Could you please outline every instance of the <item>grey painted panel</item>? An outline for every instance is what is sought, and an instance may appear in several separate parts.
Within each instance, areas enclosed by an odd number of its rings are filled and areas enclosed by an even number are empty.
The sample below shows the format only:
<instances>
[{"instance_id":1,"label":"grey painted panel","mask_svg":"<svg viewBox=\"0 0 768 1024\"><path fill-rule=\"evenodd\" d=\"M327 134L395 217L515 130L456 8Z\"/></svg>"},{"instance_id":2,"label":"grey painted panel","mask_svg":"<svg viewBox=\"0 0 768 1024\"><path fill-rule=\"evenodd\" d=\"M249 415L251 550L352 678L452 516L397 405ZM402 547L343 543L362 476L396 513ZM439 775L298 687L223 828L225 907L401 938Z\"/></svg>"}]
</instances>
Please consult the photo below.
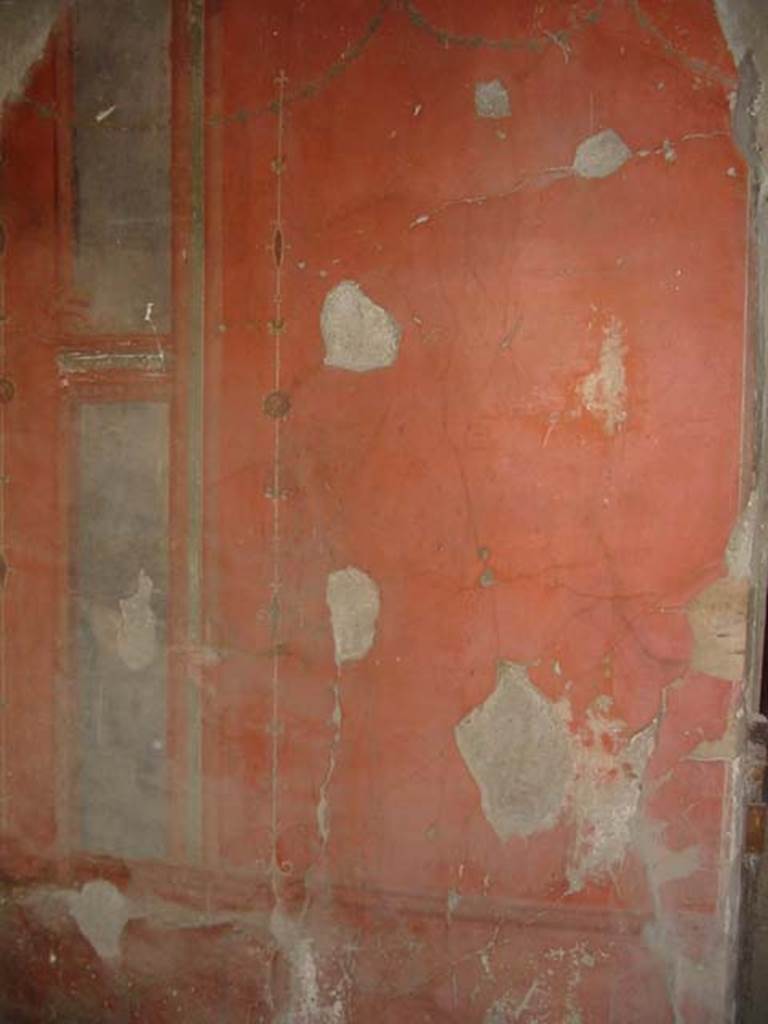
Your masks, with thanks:
<instances>
[{"instance_id":1,"label":"grey painted panel","mask_svg":"<svg viewBox=\"0 0 768 1024\"><path fill-rule=\"evenodd\" d=\"M74 17L74 149L76 283L90 301L90 327L106 332L143 332L168 331L170 314L170 0L78 0Z\"/></svg>"},{"instance_id":2,"label":"grey painted panel","mask_svg":"<svg viewBox=\"0 0 768 1024\"><path fill-rule=\"evenodd\" d=\"M166 849L166 616L168 569L168 406L158 402L84 404L79 410L77 484L72 575L79 706L79 797L82 847L90 851L139 858L163 857Z\"/></svg>"}]
</instances>

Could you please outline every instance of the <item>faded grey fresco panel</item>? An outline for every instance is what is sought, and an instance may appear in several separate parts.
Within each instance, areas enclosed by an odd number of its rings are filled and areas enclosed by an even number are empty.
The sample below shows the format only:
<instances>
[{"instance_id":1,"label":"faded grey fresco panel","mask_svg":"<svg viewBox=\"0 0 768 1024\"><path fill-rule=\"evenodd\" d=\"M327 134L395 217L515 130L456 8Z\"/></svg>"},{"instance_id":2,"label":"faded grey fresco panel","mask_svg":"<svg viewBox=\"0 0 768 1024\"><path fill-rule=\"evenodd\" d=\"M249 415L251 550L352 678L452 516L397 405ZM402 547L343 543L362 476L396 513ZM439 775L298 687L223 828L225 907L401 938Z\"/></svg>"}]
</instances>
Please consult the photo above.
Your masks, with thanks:
<instances>
[{"instance_id":1,"label":"faded grey fresco panel","mask_svg":"<svg viewBox=\"0 0 768 1024\"><path fill-rule=\"evenodd\" d=\"M164 403L152 402L85 404L79 409L77 494L74 508L73 611L79 699L79 798L82 847L88 851L138 858L162 858L166 851L166 617L168 574L168 409Z\"/></svg>"},{"instance_id":2,"label":"faded grey fresco panel","mask_svg":"<svg viewBox=\"0 0 768 1024\"><path fill-rule=\"evenodd\" d=\"M77 0L74 13L74 172L75 202L74 217L76 284L90 301L87 328L110 333L168 331L170 315L170 5L169 0Z\"/></svg>"}]
</instances>

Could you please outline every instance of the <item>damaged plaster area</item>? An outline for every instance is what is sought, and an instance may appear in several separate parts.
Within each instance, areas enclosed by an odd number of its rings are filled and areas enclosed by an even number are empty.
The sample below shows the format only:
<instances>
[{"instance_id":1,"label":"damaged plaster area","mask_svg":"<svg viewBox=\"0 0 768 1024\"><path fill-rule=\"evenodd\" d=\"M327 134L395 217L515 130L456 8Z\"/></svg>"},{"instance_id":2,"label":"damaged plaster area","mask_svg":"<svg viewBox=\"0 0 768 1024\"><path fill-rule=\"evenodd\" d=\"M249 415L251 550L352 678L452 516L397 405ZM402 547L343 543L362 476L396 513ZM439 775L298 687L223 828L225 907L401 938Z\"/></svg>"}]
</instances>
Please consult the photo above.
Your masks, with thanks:
<instances>
[{"instance_id":1,"label":"damaged plaster area","mask_svg":"<svg viewBox=\"0 0 768 1024\"><path fill-rule=\"evenodd\" d=\"M643 779L647 764L655 744L656 722L622 742L624 723L609 716L610 701L602 697L589 712L584 739L574 743L574 772L570 796L571 814L575 828L575 836L570 848L566 873L570 892L580 891L588 881L603 881L621 865L631 842L641 801Z\"/></svg>"},{"instance_id":2,"label":"damaged plaster area","mask_svg":"<svg viewBox=\"0 0 768 1024\"><path fill-rule=\"evenodd\" d=\"M729 576L716 581L691 601L688 606L688 618L693 634L692 668L696 671L719 678L736 682L742 679L745 660L747 612L750 586L749 580L734 578Z\"/></svg>"},{"instance_id":3,"label":"damaged plaster area","mask_svg":"<svg viewBox=\"0 0 768 1024\"><path fill-rule=\"evenodd\" d=\"M634 847L645 863L652 859L655 869L661 860L661 842L639 844L643 830L641 810L644 776L656 742L658 719L628 737L626 723L610 714L611 702L607 697L598 698L588 712L585 726L575 733L570 730L570 707L565 699L553 704L535 688L524 665L501 661L494 692L460 721L454 731L460 753L479 790L483 813L502 843L515 836L525 837L552 827L561 817L571 828L566 873L570 893L580 891L589 883L609 880L623 863L629 849Z\"/></svg>"},{"instance_id":4,"label":"damaged plaster area","mask_svg":"<svg viewBox=\"0 0 768 1024\"><path fill-rule=\"evenodd\" d=\"M327 993L321 990L320 975L313 940L304 935L298 922L290 918L278 904L271 915L270 928L273 938L290 967L290 992L288 1009L277 1018L278 1024L343 1024L347 1019L345 1008L345 988L343 984L332 987Z\"/></svg>"},{"instance_id":5,"label":"damaged plaster area","mask_svg":"<svg viewBox=\"0 0 768 1024\"><path fill-rule=\"evenodd\" d=\"M91 601L87 608L87 614L94 635L103 650L117 656L125 667L134 672L140 672L152 664L158 654L159 646L157 618L151 606L154 584L148 574L142 569L138 574L135 591L129 597L118 600L118 611Z\"/></svg>"},{"instance_id":6,"label":"damaged plaster area","mask_svg":"<svg viewBox=\"0 0 768 1024\"><path fill-rule=\"evenodd\" d=\"M116 644L118 655L126 666L133 671L141 671L150 665L156 657L158 647L156 618L151 606L151 600L154 587L151 579L143 569L139 572L135 594L119 601L120 611L120 618L117 630Z\"/></svg>"},{"instance_id":7,"label":"damaged plaster area","mask_svg":"<svg viewBox=\"0 0 768 1024\"><path fill-rule=\"evenodd\" d=\"M753 543L757 527L757 499L753 493L735 524L726 548L725 559L728 574L717 580L696 596L688 605L688 618L693 636L691 666L695 671L733 682L742 681L745 669L751 565L753 553Z\"/></svg>"},{"instance_id":8,"label":"damaged plaster area","mask_svg":"<svg viewBox=\"0 0 768 1024\"><path fill-rule=\"evenodd\" d=\"M86 883L79 892L68 892L64 894L68 908L78 927L99 957L104 960L114 960L120 956L120 941L124 927L132 915L126 898L113 884L105 880L94 880Z\"/></svg>"},{"instance_id":9,"label":"damaged plaster area","mask_svg":"<svg viewBox=\"0 0 768 1024\"><path fill-rule=\"evenodd\" d=\"M324 301L320 317L321 332L325 347L325 365L357 372L364 372L391 366L397 358L402 329L388 311L371 300L355 281L342 281L328 292Z\"/></svg>"},{"instance_id":10,"label":"damaged plaster area","mask_svg":"<svg viewBox=\"0 0 768 1024\"><path fill-rule=\"evenodd\" d=\"M455 728L456 743L480 791L483 812L500 839L504 842L515 835L526 836L550 827L555 823L562 807L572 768L572 756L567 726L555 707L532 685L525 666L502 661L498 667L496 688L483 704L471 711Z\"/></svg>"},{"instance_id":11,"label":"damaged plaster area","mask_svg":"<svg viewBox=\"0 0 768 1024\"><path fill-rule=\"evenodd\" d=\"M607 129L589 137L578 146L573 160L572 169L577 176L590 179L607 177L619 170L632 157L632 152L618 133L611 129Z\"/></svg>"},{"instance_id":12,"label":"damaged plaster area","mask_svg":"<svg viewBox=\"0 0 768 1024\"><path fill-rule=\"evenodd\" d=\"M478 117L488 119L501 119L511 117L511 112L508 91L499 79L486 82L477 82L475 86L474 95L475 111Z\"/></svg>"},{"instance_id":13,"label":"damaged plaster area","mask_svg":"<svg viewBox=\"0 0 768 1024\"><path fill-rule=\"evenodd\" d=\"M326 589L326 599L330 612L336 660L337 665L347 662L360 660L370 651L375 638L377 621L380 609L380 597L378 585L363 571L353 566L329 574Z\"/></svg>"},{"instance_id":14,"label":"damaged plaster area","mask_svg":"<svg viewBox=\"0 0 768 1024\"><path fill-rule=\"evenodd\" d=\"M511 1024L516 1021L544 1024L557 1021L563 1024L588 1024L582 1013L579 995L586 974L595 968L600 961L609 955L584 940L568 947L556 946L545 951L543 957L530 957L529 968L533 978L521 984L519 980L509 988L489 1006L483 1018L483 1024ZM564 977L565 983L559 999L553 992L552 979L557 974Z\"/></svg>"},{"instance_id":15,"label":"damaged plaster area","mask_svg":"<svg viewBox=\"0 0 768 1024\"><path fill-rule=\"evenodd\" d=\"M565 873L569 893L582 892L589 884L615 882L629 854L644 871L654 915L644 931L644 941L663 965L675 1020L682 1020L680 1008L691 998L701 1005L712 1005L723 988L723 947L720 931L714 932L707 957L696 963L687 956L679 922L662 897L665 885L688 878L702 867L702 852L696 845L670 850L664 839L666 825L645 815L646 774L666 708L667 691L663 691L659 713L647 726L630 735L625 722L613 716L610 697L599 697L588 711L584 726L571 732L568 701L549 702L533 685L524 665L501 663L494 693L460 722L455 730L458 747L479 789L483 813L502 841L515 835L524 837L562 821L570 830ZM526 991L514 986L489 1008L484 1024L517 1019L521 1012L546 1008L546 976L538 975ZM582 1020L576 1002L569 1020ZM703 969L706 961L713 971Z\"/></svg>"},{"instance_id":16,"label":"damaged plaster area","mask_svg":"<svg viewBox=\"0 0 768 1024\"><path fill-rule=\"evenodd\" d=\"M611 317L603 330L603 338L597 368L581 380L577 389L580 400L585 410L598 420L607 436L613 436L626 420L627 387L625 363L625 353L624 328L622 323L617 317Z\"/></svg>"}]
</instances>

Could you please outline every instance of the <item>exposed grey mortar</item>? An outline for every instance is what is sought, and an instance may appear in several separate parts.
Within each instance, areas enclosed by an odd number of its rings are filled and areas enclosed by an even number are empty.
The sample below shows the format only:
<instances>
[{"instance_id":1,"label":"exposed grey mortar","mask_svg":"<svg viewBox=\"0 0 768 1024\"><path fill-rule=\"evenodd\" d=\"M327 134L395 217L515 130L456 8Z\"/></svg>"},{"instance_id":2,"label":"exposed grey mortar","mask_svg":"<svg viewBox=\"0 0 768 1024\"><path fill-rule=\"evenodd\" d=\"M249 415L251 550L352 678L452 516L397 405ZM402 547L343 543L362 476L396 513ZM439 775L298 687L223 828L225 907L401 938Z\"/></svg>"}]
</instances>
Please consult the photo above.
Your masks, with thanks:
<instances>
[{"instance_id":1,"label":"exposed grey mortar","mask_svg":"<svg viewBox=\"0 0 768 1024\"><path fill-rule=\"evenodd\" d=\"M80 891L67 893L67 905L81 932L101 958L107 960L116 959L120 954L120 942L123 929L132 915L128 902L121 892L109 881L100 879L85 883Z\"/></svg>"},{"instance_id":2,"label":"exposed grey mortar","mask_svg":"<svg viewBox=\"0 0 768 1024\"><path fill-rule=\"evenodd\" d=\"M500 119L510 117L511 113L508 91L499 79L485 82L479 82L475 83L474 96L475 110L478 117L489 119Z\"/></svg>"},{"instance_id":3,"label":"exposed grey mortar","mask_svg":"<svg viewBox=\"0 0 768 1024\"><path fill-rule=\"evenodd\" d=\"M330 612L336 659L338 665L348 661L360 660L368 653L374 642L380 606L380 597L378 585L363 571L353 566L329 574L326 589L326 599Z\"/></svg>"},{"instance_id":4,"label":"exposed grey mortar","mask_svg":"<svg viewBox=\"0 0 768 1024\"><path fill-rule=\"evenodd\" d=\"M589 137L580 143L574 156L572 168L577 176L585 178L604 178L616 172L632 157L632 152L618 133L611 129L606 129Z\"/></svg>"},{"instance_id":5,"label":"exposed grey mortar","mask_svg":"<svg viewBox=\"0 0 768 1024\"><path fill-rule=\"evenodd\" d=\"M325 346L325 365L358 372L365 372L393 365L397 357L401 335L401 328L387 310L373 302L356 282L347 280L341 282L328 292L323 304L320 320L321 332Z\"/></svg>"},{"instance_id":6,"label":"exposed grey mortar","mask_svg":"<svg viewBox=\"0 0 768 1024\"><path fill-rule=\"evenodd\" d=\"M524 665L503 661L498 664L496 689L483 703L468 713L455 727L456 742L467 766L480 791L482 808L486 818L503 842L515 835L526 836L552 826L561 812L572 769L572 756L567 727L551 703L533 686Z\"/></svg>"}]
</instances>

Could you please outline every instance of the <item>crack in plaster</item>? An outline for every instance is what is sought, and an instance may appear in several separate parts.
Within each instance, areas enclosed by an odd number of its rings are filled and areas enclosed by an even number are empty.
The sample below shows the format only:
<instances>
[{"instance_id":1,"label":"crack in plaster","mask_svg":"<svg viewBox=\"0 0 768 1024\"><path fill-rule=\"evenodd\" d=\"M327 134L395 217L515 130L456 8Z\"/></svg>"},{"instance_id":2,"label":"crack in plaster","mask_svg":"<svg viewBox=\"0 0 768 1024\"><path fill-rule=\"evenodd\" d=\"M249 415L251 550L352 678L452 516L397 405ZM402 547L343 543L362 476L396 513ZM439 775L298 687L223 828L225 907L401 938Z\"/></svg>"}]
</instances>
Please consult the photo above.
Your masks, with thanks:
<instances>
[{"instance_id":1,"label":"crack in plaster","mask_svg":"<svg viewBox=\"0 0 768 1024\"><path fill-rule=\"evenodd\" d=\"M608 177L634 158L645 158L655 155L662 156L667 164L676 162L677 156L675 146L690 141L729 137L727 133L719 130L709 132L693 131L685 133L677 139L664 139L660 145L650 149L631 150L614 130L606 129L582 141L578 147L570 165L557 166L522 175L509 188L497 193L481 193L448 199L436 207L413 218L408 225L409 231L430 223L440 215L460 206L482 206L491 202L506 200L530 189L543 189L560 181L578 179L587 180ZM675 151L675 160L668 159L671 151ZM508 347L509 343L506 339L503 347Z\"/></svg>"},{"instance_id":2,"label":"crack in plaster","mask_svg":"<svg viewBox=\"0 0 768 1024\"><path fill-rule=\"evenodd\" d=\"M409 223L409 229L413 229L429 223L438 216L454 208L461 206L481 206L489 202L507 199L529 188L544 187L555 181L572 176L572 171L570 167L556 167L521 177L507 190L500 193L471 195L459 197L447 200L427 213L420 214Z\"/></svg>"},{"instance_id":3,"label":"crack in plaster","mask_svg":"<svg viewBox=\"0 0 768 1024\"><path fill-rule=\"evenodd\" d=\"M330 835L330 821L329 790L335 771L342 736L343 710L341 702L340 678L333 683L333 693L334 705L331 717L331 723L333 727L333 734L329 751L328 764L325 775L320 785L318 801L316 811L317 827L323 848L327 846Z\"/></svg>"}]
</instances>

